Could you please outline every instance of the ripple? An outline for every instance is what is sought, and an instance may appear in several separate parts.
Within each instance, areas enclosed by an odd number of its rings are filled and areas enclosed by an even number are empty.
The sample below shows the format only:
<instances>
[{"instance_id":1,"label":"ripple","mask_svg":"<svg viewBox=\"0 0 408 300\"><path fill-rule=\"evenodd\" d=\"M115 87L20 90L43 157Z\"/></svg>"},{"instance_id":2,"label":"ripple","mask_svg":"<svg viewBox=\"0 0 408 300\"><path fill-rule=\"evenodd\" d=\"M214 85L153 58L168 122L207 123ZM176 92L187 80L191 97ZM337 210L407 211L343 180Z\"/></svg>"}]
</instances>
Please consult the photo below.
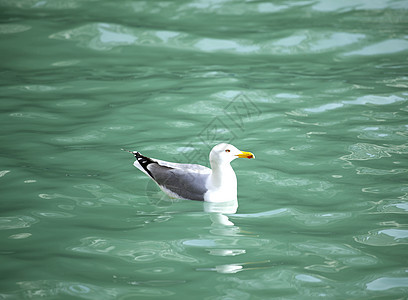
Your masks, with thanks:
<instances>
[{"instance_id":1,"label":"ripple","mask_svg":"<svg viewBox=\"0 0 408 300\"><path fill-rule=\"evenodd\" d=\"M309 226L320 226L330 224L337 222L341 220L348 219L352 217L352 213L317 213L313 214L300 214L295 216L295 219L301 221L304 225Z\"/></svg>"},{"instance_id":2,"label":"ripple","mask_svg":"<svg viewBox=\"0 0 408 300\"><path fill-rule=\"evenodd\" d=\"M339 244L331 243L333 244L328 244L317 242L310 242L312 241L306 242L301 243L294 243L295 248L320 255L341 256L354 256L361 255L361 252L359 250L347 245Z\"/></svg>"},{"instance_id":3,"label":"ripple","mask_svg":"<svg viewBox=\"0 0 408 300\"><path fill-rule=\"evenodd\" d=\"M367 140L368 139L378 141L380 140L398 142L405 142L407 139L406 127L402 125L392 125L386 124L388 125L374 126L360 126L350 130L352 132L358 132L358 138ZM384 114L380 116L371 116L379 121L386 121L398 118L394 115L388 118Z\"/></svg>"},{"instance_id":4,"label":"ripple","mask_svg":"<svg viewBox=\"0 0 408 300\"><path fill-rule=\"evenodd\" d=\"M38 180L29 179L28 180L24 180L24 183L29 184L38 182L36 181Z\"/></svg>"},{"instance_id":5,"label":"ripple","mask_svg":"<svg viewBox=\"0 0 408 300\"><path fill-rule=\"evenodd\" d=\"M61 100L56 103L56 106L67 108L65 107L71 107L76 108L85 106L89 103L85 100L81 100L75 99L76 100L69 99L71 100Z\"/></svg>"},{"instance_id":6,"label":"ripple","mask_svg":"<svg viewBox=\"0 0 408 300\"><path fill-rule=\"evenodd\" d=\"M0 177L3 177L8 173L12 171L8 170L3 170L1 171L0 172Z\"/></svg>"},{"instance_id":7,"label":"ripple","mask_svg":"<svg viewBox=\"0 0 408 300\"><path fill-rule=\"evenodd\" d=\"M259 51L260 47L256 45L251 45L251 43L247 41L243 41L239 42L230 40L212 39L208 38L201 38L198 42L194 44L194 47L200 50L205 52L224 51L233 51L237 53L246 53L255 52Z\"/></svg>"},{"instance_id":8,"label":"ripple","mask_svg":"<svg viewBox=\"0 0 408 300\"><path fill-rule=\"evenodd\" d=\"M50 35L50 38L57 39L64 39L78 41L79 45L91 48L91 49L104 51L113 49L115 47L134 44L139 39L132 30L120 25L103 23L96 24L89 24L70 30Z\"/></svg>"},{"instance_id":9,"label":"ripple","mask_svg":"<svg viewBox=\"0 0 408 300\"><path fill-rule=\"evenodd\" d=\"M391 157L391 154L408 154L408 145L402 144L404 145L395 145L386 147L373 144L365 143L358 143L349 147L349 151L353 153L343 156L340 159L348 161L351 160L363 160L380 159L384 157Z\"/></svg>"},{"instance_id":10,"label":"ripple","mask_svg":"<svg viewBox=\"0 0 408 300\"><path fill-rule=\"evenodd\" d=\"M368 234L354 237L355 241L364 244L374 246L393 246L397 245L408 244L408 230L402 229L390 228L392 229L382 229L370 231Z\"/></svg>"},{"instance_id":11,"label":"ripple","mask_svg":"<svg viewBox=\"0 0 408 300\"><path fill-rule=\"evenodd\" d=\"M109 287L87 283L71 281L43 280L38 280L36 281L21 281L17 282L19 290L13 293L1 294L0 296L9 297L14 299L17 295L18 299L22 298L26 299L31 298L37 299L38 298L63 299L67 298L78 299L138 299L141 297L160 297L173 295L173 292L163 289L157 288L185 283L184 281L170 280L132 281L128 280L123 282L132 287L131 291L117 288ZM117 281L116 276L114 276L116 282Z\"/></svg>"},{"instance_id":12,"label":"ripple","mask_svg":"<svg viewBox=\"0 0 408 300\"><path fill-rule=\"evenodd\" d=\"M159 31L134 28L116 24L104 23L96 23L94 24L89 24L69 30L53 34L49 37L55 39L72 40L78 42L80 46L102 51L107 51L119 47L134 45L143 46L156 47L185 48L185 39L192 38L188 34L177 32L159 30Z\"/></svg>"},{"instance_id":13,"label":"ripple","mask_svg":"<svg viewBox=\"0 0 408 300\"><path fill-rule=\"evenodd\" d=\"M240 263L230 264L216 265L218 266L207 268L198 268L197 271L214 271L218 273L225 274L234 274L242 271L253 270L271 268L273 267L273 264L268 260L264 261L256 261Z\"/></svg>"},{"instance_id":14,"label":"ripple","mask_svg":"<svg viewBox=\"0 0 408 300\"><path fill-rule=\"evenodd\" d=\"M59 9L63 10L68 9L72 9L80 7L80 2L77 0L68 0L70 1L62 0L45 1L31 0L2 0L1 2L2 6L17 7L15 8L22 9L37 9L42 8L55 9Z\"/></svg>"},{"instance_id":15,"label":"ripple","mask_svg":"<svg viewBox=\"0 0 408 300\"><path fill-rule=\"evenodd\" d=\"M232 236L227 235L230 234L234 234L234 232L228 231L224 232L216 231L211 232L218 237L204 237L200 239L196 239L186 240L181 243L186 246L193 247L207 248L210 252L216 249L213 253L233 255L243 254L248 248L252 248L263 247L269 243L269 241L265 239L256 238L251 236L245 236L236 234Z\"/></svg>"},{"instance_id":16,"label":"ripple","mask_svg":"<svg viewBox=\"0 0 408 300\"><path fill-rule=\"evenodd\" d=\"M407 40L395 39L392 39L384 41L371 45L367 46L359 50L357 50L345 53L344 56L350 56L354 55L367 56L376 55L389 54L396 53L408 50L408 42Z\"/></svg>"},{"instance_id":17,"label":"ripple","mask_svg":"<svg viewBox=\"0 0 408 300\"><path fill-rule=\"evenodd\" d=\"M234 256L241 255L246 253L246 250L244 249L208 249L208 251L210 255L219 256Z\"/></svg>"},{"instance_id":18,"label":"ripple","mask_svg":"<svg viewBox=\"0 0 408 300\"><path fill-rule=\"evenodd\" d=\"M98 131L90 131L83 134L77 135L76 136L71 134L71 136L62 136L54 138L56 141L61 143L68 144L86 142L101 140L106 136L106 134Z\"/></svg>"},{"instance_id":19,"label":"ripple","mask_svg":"<svg viewBox=\"0 0 408 300\"><path fill-rule=\"evenodd\" d=\"M128 300L139 299L142 297L144 300L145 298L164 297L174 295L174 292L173 292L166 290L155 288L140 287L135 291L127 292L126 294L121 296L115 299L122 300Z\"/></svg>"},{"instance_id":20,"label":"ripple","mask_svg":"<svg viewBox=\"0 0 408 300\"><path fill-rule=\"evenodd\" d=\"M313 9L318 11L325 12L342 12L360 10L376 10L388 8L388 9L392 8L397 9L405 7L406 9L406 5L404 5L404 1L399 2L397 1L394 2L390 1L373 1L357 0L353 0L333 1L319 0L313 7Z\"/></svg>"},{"instance_id":21,"label":"ripple","mask_svg":"<svg viewBox=\"0 0 408 300\"><path fill-rule=\"evenodd\" d=\"M73 59L74 60L70 60L58 61L51 64L54 66L59 67L63 67L75 65L79 63L80 61L81 60L77 60Z\"/></svg>"},{"instance_id":22,"label":"ripple","mask_svg":"<svg viewBox=\"0 0 408 300\"><path fill-rule=\"evenodd\" d=\"M174 268L168 267L154 267L152 268L148 268L138 269L137 271L138 273L149 274L169 274L174 272L175 270Z\"/></svg>"},{"instance_id":23,"label":"ripple","mask_svg":"<svg viewBox=\"0 0 408 300\"><path fill-rule=\"evenodd\" d=\"M42 212L38 212L34 211L33 213L34 215L39 217L54 218L70 218L75 216L75 215L68 213L64 212L52 211Z\"/></svg>"},{"instance_id":24,"label":"ripple","mask_svg":"<svg viewBox=\"0 0 408 300\"><path fill-rule=\"evenodd\" d=\"M16 113L10 113L11 118L12 117L19 118L37 119L44 120L42 119L51 120L57 120L60 118L56 116L57 115L46 113L28 112L20 112Z\"/></svg>"},{"instance_id":25,"label":"ripple","mask_svg":"<svg viewBox=\"0 0 408 300\"><path fill-rule=\"evenodd\" d=\"M236 15L240 16L244 14L248 14L253 15L257 13L267 14L279 12L287 9L292 6L302 5L304 2L296 3L288 3L284 5L280 5L269 3L255 3L252 5L248 5L244 2L225 1L194 1L183 6L180 8L187 13L191 13L191 9L194 9L194 11L198 11L202 10L208 13L217 14L224 16L230 16Z\"/></svg>"},{"instance_id":26,"label":"ripple","mask_svg":"<svg viewBox=\"0 0 408 300\"><path fill-rule=\"evenodd\" d=\"M0 217L0 230L16 229L23 228L27 228L32 226L33 224L38 222L37 219L27 216L12 216L10 217Z\"/></svg>"},{"instance_id":27,"label":"ripple","mask_svg":"<svg viewBox=\"0 0 408 300\"><path fill-rule=\"evenodd\" d=\"M260 54L281 54L318 53L350 45L356 43L365 37L365 34L358 33L305 30L297 32L291 36L276 40L269 40L265 39L260 42L257 42L251 39L224 39L199 36L185 32L142 29L115 24L107 23L97 23L81 26L73 29L52 34L49 38L76 41L80 46L102 51L108 51L118 47L131 46L138 46L164 48L170 48L211 53L216 52L225 52L239 55Z\"/></svg>"},{"instance_id":28,"label":"ripple","mask_svg":"<svg viewBox=\"0 0 408 300\"><path fill-rule=\"evenodd\" d=\"M398 102L406 101L406 97L399 96L395 95L384 96L380 95L366 95L364 96L358 97L357 99L348 101L343 101L342 103L346 104L361 105L373 104L374 105L387 105L392 104Z\"/></svg>"},{"instance_id":29,"label":"ripple","mask_svg":"<svg viewBox=\"0 0 408 300\"><path fill-rule=\"evenodd\" d=\"M18 233L20 234L15 234L8 237L11 239L24 239L29 237L33 235L30 233Z\"/></svg>"},{"instance_id":30,"label":"ripple","mask_svg":"<svg viewBox=\"0 0 408 300\"><path fill-rule=\"evenodd\" d=\"M300 281L313 283L322 282L322 280L314 276L309 275L305 274L299 274L295 276L296 279Z\"/></svg>"},{"instance_id":31,"label":"ripple","mask_svg":"<svg viewBox=\"0 0 408 300\"><path fill-rule=\"evenodd\" d=\"M159 287L164 287L169 286L178 285L186 283L186 281L182 280L134 280L130 278L126 277L120 277L115 275L113 276L116 283L117 282L124 282L130 285L135 286ZM166 295L170 295L173 293L164 293L158 292L158 294Z\"/></svg>"},{"instance_id":32,"label":"ripple","mask_svg":"<svg viewBox=\"0 0 408 300\"><path fill-rule=\"evenodd\" d=\"M263 46L263 52L268 50L273 53L280 54L314 53L318 53L335 49L339 47L344 47L355 43L365 38L364 34L357 33L321 31L309 30L303 30L294 33L290 36L275 41L269 42L270 46L267 44Z\"/></svg>"},{"instance_id":33,"label":"ripple","mask_svg":"<svg viewBox=\"0 0 408 300\"><path fill-rule=\"evenodd\" d=\"M408 202L406 201L403 202L399 201L395 201L394 203L390 203L387 201L388 203L380 207L379 210L380 211L391 213L408 213Z\"/></svg>"},{"instance_id":34,"label":"ripple","mask_svg":"<svg viewBox=\"0 0 408 300\"><path fill-rule=\"evenodd\" d=\"M108 295L114 298L119 295L118 294L117 290L113 288L108 288L94 285L87 283L63 281L51 280L40 280L36 281L21 281L17 282L19 289L18 293L24 297L22 298L62 298L68 296L76 298L103 299Z\"/></svg>"},{"instance_id":35,"label":"ripple","mask_svg":"<svg viewBox=\"0 0 408 300\"><path fill-rule=\"evenodd\" d=\"M25 85L23 86L18 86L14 88L24 91L35 92L49 92L58 90L63 89L54 86L46 85Z\"/></svg>"},{"instance_id":36,"label":"ripple","mask_svg":"<svg viewBox=\"0 0 408 300\"><path fill-rule=\"evenodd\" d=\"M23 32L31 29L32 27L27 25L19 24L1 24L0 27L0 34L13 34Z\"/></svg>"},{"instance_id":37,"label":"ripple","mask_svg":"<svg viewBox=\"0 0 408 300\"><path fill-rule=\"evenodd\" d=\"M357 174L364 175L379 175L377 176L388 175L399 174L408 172L408 169L397 169L385 170L372 168L364 167L360 167L356 169L357 173Z\"/></svg>"},{"instance_id":38,"label":"ripple","mask_svg":"<svg viewBox=\"0 0 408 300\"><path fill-rule=\"evenodd\" d=\"M203 114L201 113L209 114L213 116L220 116L224 115L223 111L221 110L220 109L218 104L214 102L210 101L206 100L208 101L197 101L191 104L191 103L180 105L178 109L177 110L181 112L192 114Z\"/></svg>"},{"instance_id":39,"label":"ripple","mask_svg":"<svg viewBox=\"0 0 408 300\"><path fill-rule=\"evenodd\" d=\"M346 244L334 243L328 244L309 240L302 243L297 243L293 244L294 248L293 255L298 255L302 252L302 256L307 257L311 255L320 257L322 263L316 263L306 266L305 269L307 270L326 273L334 273L347 267L369 266L376 265L379 261L375 256L369 255L356 248L354 248Z\"/></svg>"},{"instance_id":40,"label":"ripple","mask_svg":"<svg viewBox=\"0 0 408 300\"><path fill-rule=\"evenodd\" d=\"M234 217L247 218L252 218L256 219L266 217L276 216L289 215L293 213L293 210L286 208L282 208L280 209L272 210L263 212L247 214L235 214Z\"/></svg>"},{"instance_id":41,"label":"ripple","mask_svg":"<svg viewBox=\"0 0 408 300\"><path fill-rule=\"evenodd\" d=\"M353 267L358 266L365 266L376 265L378 262L380 260L375 257L367 256L362 255L362 256L351 257L341 258L339 259L344 265Z\"/></svg>"},{"instance_id":42,"label":"ripple","mask_svg":"<svg viewBox=\"0 0 408 300\"><path fill-rule=\"evenodd\" d=\"M408 88L408 77L404 76L400 76L395 78L389 79L388 78L383 80L383 81L387 86L391 87L404 88Z\"/></svg>"},{"instance_id":43,"label":"ripple","mask_svg":"<svg viewBox=\"0 0 408 300\"><path fill-rule=\"evenodd\" d=\"M365 105L369 104L376 105L387 105L395 103L400 102L406 101L406 95L402 94L398 95L394 94L395 95L367 95L359 97L353 100L346 100L338 102L324 104L317 107L308 108L304 108L303 111L310 113L321 113L341 108L347 105Z\"/></svg>"},{"instance_id":44,"label":"ripple","mask_svg":"<svg viewBox=\"0 0 408 300\"><path fill-rule=\"evenodd\" d=\"M177 249L178 247L163 241L147 241L137 242L130 240L122 240L108 239L96 237L88 237L81 239L81 245L73 247L70 250L77 252L97 254L105 254L111 256L115 256L129 262L148 262L162 260L185 262L192 263L197 262L196 258L181 253Z\"/></svg>"},{"instance_id":45,"label":"ripple","mask_svg":"<svg viewBox=\"0 0 408 300\"><path fill-rule=\"evenodd\" d=\"M238 272L243 271L243 266L236 264L230 264L226 265L219 265L212 269L209 270L213 270L219 273L228 274L234 274Z\"/></svg>"},{"instance_id":46,"label":"ripple","mask_svg":"<svg viewBox=\"0 0 408 300\"><path fill-rule=\"evenodd\" d=\"M301 96L297 94L285 93L278 93L280 94L276 94L275 97L279 98L288 99L296 99L301 98Z\"/></svg>"},{"instance_id":47,"label":"ripple","mask_svg":"<svg viewBox=\"0 0 408 300\"><path fill-rule=\"evenodd\" d=\"M404 277L382 277L374 280L366 284L367 289L373 291L383 291L396 288L408 288L408 278Z\"/></svg>"},{"instance_id":48,"label":"ripple","mask_svg":"<svg viewBox=\"0 0 408 300\"><path fill-rule=\"evenodd\" d=\"M104 131L127 131L132 130L136 127L128 125L127 125L118 125L114 126L107 126L102 128L101 130Z\"/></svg>"},{"instance_id":49,"label":"ripple","mask_svg":"<svg viewBox=\"0 0 408 300\"><path fill-rule=\"evenodd\" d=\"M269 174L265 173L253 172L254 176L261 182L269 182L276 186L283 187L302 187L307 188L308 191L315 192L330 191L334 185L331 183L323 180L317 181L306 178L292 176L287 178L282 178ZM297 151L301 151L299 146Z\"/></svg>"},{"instance_id":50,"label":"ripple","mask_svg":"<svg viewBox=\"0 0 408 300\"><path fill-rule=\"evenodd\" d=\"M402 193L406 193L408 190L408 186L404 185L395 185L383 186L377 185L375 186L362 188L362 191L367 193L382 194L393 194L398 193L398 194Z\"/></svg>"},{"instance_id":51,"label":"ripple","mask_svg":"<svg viewBox=\"0 0 408 300\"><path fill-rule=\"evenodd\" d=\"M309 112L316 113L325 112L327 111L336 109L344 106L344 104L342 103L330 103L314 108L308 108L304 109L304 111Z\"/></svg>"}]
</instances>

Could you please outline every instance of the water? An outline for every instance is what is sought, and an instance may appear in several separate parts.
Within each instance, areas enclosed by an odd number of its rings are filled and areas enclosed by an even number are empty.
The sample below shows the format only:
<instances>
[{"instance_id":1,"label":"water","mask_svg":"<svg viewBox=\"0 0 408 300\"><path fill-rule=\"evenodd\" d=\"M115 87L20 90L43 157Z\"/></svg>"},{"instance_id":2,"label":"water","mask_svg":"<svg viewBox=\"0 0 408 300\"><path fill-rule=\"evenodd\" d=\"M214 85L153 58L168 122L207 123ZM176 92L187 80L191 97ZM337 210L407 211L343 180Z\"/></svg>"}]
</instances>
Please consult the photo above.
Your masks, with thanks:
<instances>
[{"instance_id":1,"label":"water","mask_svg":"<svg viewBox=\"0 0 408 300\"><path fill-rule=\"evenodd\" d=\"M241 1L95 1L1 0L0 48L1 60L0 176L1 198L0 234L1 242L1 299L145 299L154 298L189 299L198 297L204 299L406 299L408 292L407 244L408 240L407 130L408 68L407 1L277 1L273 2ZM147 177L132 166L133 157L119 149L139 150L146 155L166 160L207 164L208 149L220 141L228 141L241 149L255 153L256 160L239 159L232 163L238 178L239 208L208 207L197 201L176 201L165 197Z\"/></svg>"}]
</instances>

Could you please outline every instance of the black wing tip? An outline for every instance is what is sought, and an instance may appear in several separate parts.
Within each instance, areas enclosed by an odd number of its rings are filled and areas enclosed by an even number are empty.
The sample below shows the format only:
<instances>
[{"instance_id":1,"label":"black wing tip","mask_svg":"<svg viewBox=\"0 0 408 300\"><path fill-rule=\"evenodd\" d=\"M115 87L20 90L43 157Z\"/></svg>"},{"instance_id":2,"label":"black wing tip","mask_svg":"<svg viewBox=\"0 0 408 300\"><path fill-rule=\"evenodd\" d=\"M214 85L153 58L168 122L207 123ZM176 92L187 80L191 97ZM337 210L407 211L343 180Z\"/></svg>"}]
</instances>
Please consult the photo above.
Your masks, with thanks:
<instances>
[{"instance_id":1,"label":"black wing tip","mask_svg":"<svg viewBox=\"0 0 408 300\"><path fill-rule=\"evenodd\" d=\"M151 170L148 170L147 166L152 163L158 163L151 159L141 154L140 152L136 151L130 151L122 148L121 150L128 152L134 155L137 160L137 161L142 168L148 173L150 177L154 179L154 177L150 171Z\"/></svg>"},{"instance_id":2,"label":"black wing tip","mask_svg":"<svg viewBox=\"0 0 408 300\"><path fill-rule=\"evenodd\" d=\"M144 164L146 165L152 163L156 163L148 157L145 156L140 153L141 152L135 151L130 151L123 148L120 150L128 152L134 155L137 160L138 160L141 165Z\"/></svg>"},{"instance_id":3,"label":"black wing tip","mask_svg":"<svg viewBox=\"0 0 408 300\"><path fill-rule=\"evenodd\" d=\"M137 160L137 161L148 174L151 178L155 180L155 178L148 168L149 165L152 164L156 164L158 163L154 161L148 157L147 157L136 151L133 153Z\"/></svg>"},{"instance_id":4,"label":"black wing tip","mask_svg":"<svg viewBox=\"0 0 408 300\"><path fill-rule=\"evenodd\" d=\"M147 165L153 163L157 163L155 162L148 157L145 156L140 153L140 152L135 151L131 153L133 153L133 154L141 165L144 166L144 165L147 166Z\"/></svg>"},{"instance_id":5,"label":"black wing tip","mask_svg":"<svg viewBox=\"0 0 408 300\"><path fill-rule=\"evenodd\" d=\"M132 154L136 157L138 157L136 156L141 154L137 151L130 151L123 148L120 149L123 151L128 152Z\"/></svg>"}]
</instances>

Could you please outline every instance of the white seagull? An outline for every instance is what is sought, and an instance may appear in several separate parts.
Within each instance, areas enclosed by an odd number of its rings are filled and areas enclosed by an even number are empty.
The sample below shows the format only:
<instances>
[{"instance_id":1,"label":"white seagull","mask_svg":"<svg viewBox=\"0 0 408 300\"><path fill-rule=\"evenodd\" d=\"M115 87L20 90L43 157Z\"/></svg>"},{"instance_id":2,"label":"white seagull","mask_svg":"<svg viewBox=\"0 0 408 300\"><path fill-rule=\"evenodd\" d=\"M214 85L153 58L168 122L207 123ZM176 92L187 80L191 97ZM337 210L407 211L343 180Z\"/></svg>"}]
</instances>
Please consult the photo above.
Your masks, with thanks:
<instances>
[{"instance_id":1,"label":"white seagull","mask_svg":"<svg viewBox=\"0 0 408 300\"><path fill-rule=\"evenodd\" d=\"M137 158L133 165L143 172L156 182L162 191L172 198L177 198L213 202L237 201L237 181L235 173L230 164L230 162L237 158L256 158L251 152L244 152L239 150L231 144L222 143L215 146L211 151L209 157L211 169L201 165L193 164L183 164L164 161L144 156L136 151L128 151Z\"/></svg>"}]
</instances>

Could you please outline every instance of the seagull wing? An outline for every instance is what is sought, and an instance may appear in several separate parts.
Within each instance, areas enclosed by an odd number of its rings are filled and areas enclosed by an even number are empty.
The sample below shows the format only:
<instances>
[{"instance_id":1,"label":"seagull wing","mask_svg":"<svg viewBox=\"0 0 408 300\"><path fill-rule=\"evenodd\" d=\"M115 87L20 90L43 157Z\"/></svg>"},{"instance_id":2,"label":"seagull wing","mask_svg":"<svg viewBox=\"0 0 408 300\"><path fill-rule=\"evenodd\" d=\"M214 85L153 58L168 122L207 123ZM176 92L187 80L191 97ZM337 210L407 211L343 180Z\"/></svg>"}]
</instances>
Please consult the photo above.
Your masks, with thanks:
<instances>
[{"instance_id":1,"label":"seagull wing","mask_svg":"<svg viewBox=\"0 0 408 300\"><path fill-rule=\"evenodd\" d=\"M204 201L204 195L207 191L206 184L207 179L211 172L211 170L203 166L190 164L180 164L151 159L137 152L133 154L138 160L133 164L148 175L159 185L161 189L169 195L175 197L193 200L197 200Z\"/></svg>"}]
</instances>

